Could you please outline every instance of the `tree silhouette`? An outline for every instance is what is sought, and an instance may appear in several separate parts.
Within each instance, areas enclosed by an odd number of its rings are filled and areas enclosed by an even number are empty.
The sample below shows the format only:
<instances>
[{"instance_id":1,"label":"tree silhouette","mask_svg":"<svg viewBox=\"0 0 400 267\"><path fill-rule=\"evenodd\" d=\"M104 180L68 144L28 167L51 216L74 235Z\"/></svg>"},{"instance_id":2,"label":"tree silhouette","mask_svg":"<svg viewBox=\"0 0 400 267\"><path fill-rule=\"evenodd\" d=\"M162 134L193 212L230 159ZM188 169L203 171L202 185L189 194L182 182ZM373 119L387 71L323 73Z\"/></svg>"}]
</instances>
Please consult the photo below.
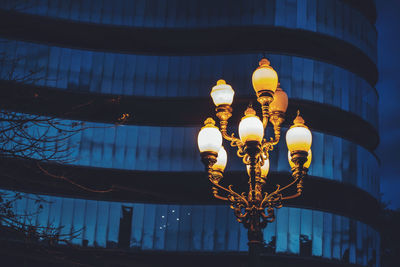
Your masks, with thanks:
<instances>
[{"instance_id":1,"label":"tree silhouette","mask_svg":"<svg viewBox=\"0 0 400 267\"><path fill-rule=\"evenodd\" d=\"M381 245L380 253L381 255L381 266L384 267L400 266L400 257L399 259L400 251L400 209L393 210L389 208L387 204L383 202L382 207L382 213L380 217L380 223Z\"/></svg>"}]
</instances>

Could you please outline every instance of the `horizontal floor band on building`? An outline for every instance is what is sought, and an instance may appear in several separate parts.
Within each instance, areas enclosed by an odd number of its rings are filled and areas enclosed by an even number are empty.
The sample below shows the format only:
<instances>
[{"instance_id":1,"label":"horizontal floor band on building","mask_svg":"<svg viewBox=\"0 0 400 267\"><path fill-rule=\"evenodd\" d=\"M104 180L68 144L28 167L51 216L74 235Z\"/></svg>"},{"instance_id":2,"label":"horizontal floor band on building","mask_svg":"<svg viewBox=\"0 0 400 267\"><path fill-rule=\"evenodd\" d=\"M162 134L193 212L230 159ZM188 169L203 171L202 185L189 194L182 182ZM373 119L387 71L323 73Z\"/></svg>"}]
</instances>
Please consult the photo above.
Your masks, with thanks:
<instances>
[{"instance_id":1,"label":"horizontal floor band on building","mask_svg":"<svg viewBox=\"0 0 400 267\"><path fill-rule=\"evenodd\" d=\"M0 239L0 245L2 248L0 255L3 263L11 263L21 267L27 260L33 265L45 267L53 267L56 265L60 267L67 267L69 263L65 258L55 257L50 257L53 253L58 255L65 253L69 254L69 259L75 263L85 264L97 266L131 267L133 261L136 267L162 266L166 263L172 262L177 266L205 267L203 266L214 267L225 266L238 267L245 266L248 262L248 255L244 252L227 252L221 253L197 252L145 251L140 251L121 249L96 248L90 247L62 246L52 247L44 250L41 245L30 244L28 247L24 243ZM297 255L263 253L261 256L261 264L275 266L279 264L288 267L319 267L322 265L325 267L359 267L363 265L347 263L343 260L336 260L319 257L301 257Z\"/></svg>"},{"instance_id":2,"label":"horizontal floor band on building","mask_svg":"<svg viewBox=\"0 0 400 267\"><path fill-rule=\"evenodd\" d=\"M0 187L34 193L86 198L102 200L180 204L227 204L212 197L210 184L204 172L188 172L134 171L75 166L44 164L40 165L50 176L41 169L33 162L18 162L2 159L2 177ZM342 182L314 176L308 176L304 181L304 192L301 197L285 202L285 205L321 210L353 218L364 222L372 226L378 225L380 207L378 201L375 197L363 190L346 182ZM244 171L226 172L222 185L233 184L236 191L243 192L248 190L247 176ZM270 192L275 189L272 185L276 183L283 185L290 183L290 174L288 170L282 172L270 172L265 189ZM288 190L288 194L294 193ZM66 179L73 182L67 182Z\"/></svg>"},{"instance_id":3,"label":"horizontal floor band on building","mask_svg":"<svg viewBox=\"0 0 400 267\"><path fill-rule=\"evenodd\" d=\"M122 248L130 248L136 250L195 251L212 251L216 252L231 251L247 251L247 230L237 222L231 210L225 205L172 205L110 202L47 196L40 196L42 202L36 200L34 195L22 194L21 198L14 202L13 207L14 214L24 214L26 210L32 211L38 209L41 204L42 208L37 214L28 217L34 225L57 228L62 236L78 231L77 237L71 238L70 242L76 245L93 247ZM349 218L320 211L306 209L283 207L277 211L277 217L275 222L268 225L264 231L265 251L271 253L284 253L305 256L317 256L330 259L342 260L346 262L363 265L375 264L379 241L379 235L374 229L363 223ZM5 200L12 198L15 192L1 191L2 196ZM25 221L27 216L21 216L18 220Z\"/></svg>"},{"instance_id":4,"label":"horizontal floor band on building","mask_svg":"<svg viewBox=\"0 0 400 267\"><path fill-rule=\"evenodd\" d=\"M21 241L9 240L4 240L0 238L0 245L2 248L0 255L3 263L11 263L18 266L22 266L28 260L30 264L37 266L48 267L53 267L56 265L60 267L69 266L69 262L64 258L56 257L52 257L53 253L57 255L67 253L71 262L96 266L131 267L133 261L136 267L162 266L166 263L174 262L175 266L207 267L216 267L223 266L240 267L245 266L248 262L248 255L244 252L223 252L218 253L206 252L161 251L147 250L141 251L122 249L116 249L88 247L66 246L64 245L56 246L43 250L43 246L32 244L27 245ZM322 265L325 267L359 267L363 265L358 264L346 263L345 259L341 260L336 260L313 256L314 257L302 257L298 255L292 255L283 253L275 254L265 252L261 254L261 264L267 266L283 265L287 267L319 267Z\"/></svg>"},{"instance_id":5,"label":"horizontal floor band on building","mask_svg":"<svg viewBox=\"0 0 400 267\"><path fill-rule=\"evenodd\" d=\"M5 80L12 80L69 91L80 92L153 97L208 97L212 87L220 79L224 79L234 87L237 96L246 97L255 95L251 83L251 76L263 54L259 53L205 56L166 56L128 55L80 50L1 39L0 48L6 59L1 62L0 79ZM290 98L296 98L331 105L356 114L376 127L378 123L377 107L378 97L376 90L361 77L343 68L313 59L277 54L266 54L278 74L281 85Z\"/></svg>"},{"instance_id":6,"label":"horizontal floor band on building","mask_svg":"<svg viewBox=\"0 0 400 267\"><path fill-rule=\"evenodd\" d=\"M376 62L376 44L377 34L374 26L360 11L347 3L350 1L330 0L319 1L315 0L301 1L267 0L237 1L234 5L228 0L221 0L216 2L211 0L183 1L169 0L107 0L101 3L96 3L89 0L82 0L78 3L65 5L62 0L53 0L52 3L32 1L21 2L15 10L26 13L84 23L93 23L107 25L165 29L182 28L192 29L199 28L244 26L248 27L257 26L280 27L291 29L299 29L330 36L343 40L359 48ZM2 7L12 9L16 5L12 0L9 4ZM251 42L251 39L246 39L246 42ZM257 42L259 38L254 38Z\"/></svg>"},{"instance_id":7,"label":"horizontal floor band on building","mask_svg":"<svg viewBox=\"0 0 400 267\"><path fill-rule=\"evenodd\" d=\"M39 114L52 117L84 121L100 122L112 124L120 122L122 117L129 115L124 123L126 125L139 125L169 127L195 126L201 127L206 116L214 116L214 106L210 98L198 97L174 97L169 98L157 97L146 97L111 95L67 91L63 91L52 88L0 81L0 102L3 107L15 111L30 114ZM364 120L355 114L340 109L333 106L300 99L290 99L284 126L290 125L297 111L300 110L309 127L315 131L324 132L343 138L360 145L373 152L379 142L379 136L377 130L370 122ZM230 125L238 125L241 117L248 104L255 101L255 97L236 97L233 106L233 116L230 120ZM259 106L257 102L253 104L259 111Z\"/></svg>"},{"instance_id":8,"label":"horizontal floor band on building","mask_svg":"<svg viewBox=\"0 0 400 267\"><path fill-rule=\"evenodd\" d=\"M281 27L232 27L201 29L151 29L122 27L118 28L88 24L77 23L9 12L0 10L0 24L8 26L0 28L0 35L9 38L76 48L108 52L161 55L187 55L202 54L210 55L230 53L244 53L265 51L269 52L295 55L314 58L340 66L360 75L372 85L376 83L378 78L376 65L361 49L344 41L330 36L297 29L288 29ZM290 45L296 42L296 46Z\"/></svg>"},{"instance_id":9,"label":"horizontal floor band on building","mask_svg":"<svg viewBox=\"0 0 400 267\"><path fill-rule=\"evenodd\" d=\"M125 125L119 126L97 123L86 123L83 129L78 131L66 141L61 141L57 144L60 150L57 155L63 162L82 166L144 171L188 172L203 171L204 167L201 162L197 144L197 137L200 127L166 127ZM309 170L310 175L347 183L357 186L378 198L379 194L379 163L373 154L362 147L342 138L319 132L313 131L313 143L311 148L313 153L313 161ZM285 140L286 128L282 128L281 140L274 150L270 153L271 171L286 172L290 170L289 164L287 159L288 151ZM240 158L236 157L236 152L227 142L223 145L232 156L228 157L227 171L245 171ZM43 127L33 126L28 130L33 137L52 140L52 136L57 136L59 129L46 129L46 123ZM39 155L33 154L28 150L23 156L38 158L46 157L46 151ZM5 149L15 147L16 143L11 141L3 145ZM20 139L19 145L26 141L28 145L30 140ZM45 136L40 135L44 130L48 130ZM51 155L54 151L50 148L47 154ZM68 120L63 122L68 130ZM45 144L50 147L55 144L49 142ZM75 129L74 122L71 122L71 129Z\"/></svg>"}]
</instances>

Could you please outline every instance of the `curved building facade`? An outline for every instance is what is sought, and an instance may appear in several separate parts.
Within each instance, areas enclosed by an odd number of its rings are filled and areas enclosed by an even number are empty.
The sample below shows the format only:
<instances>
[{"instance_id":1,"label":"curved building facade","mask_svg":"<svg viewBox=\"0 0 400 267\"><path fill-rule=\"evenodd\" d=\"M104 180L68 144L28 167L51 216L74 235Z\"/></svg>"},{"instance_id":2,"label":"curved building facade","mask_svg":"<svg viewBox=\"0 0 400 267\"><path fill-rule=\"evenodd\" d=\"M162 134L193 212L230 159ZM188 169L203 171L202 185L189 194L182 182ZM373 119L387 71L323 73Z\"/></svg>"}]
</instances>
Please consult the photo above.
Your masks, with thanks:
<instances>
[{"instance_id":1,"label":"curved building facade","mask_svg":"<svg viewBox=\"0 0 400 267\"><path fill-rule=\"evenodd\" d=\"M2 1L0 8L0 29L0 51L4 58L0 63L0 85L5 93L13 87L14 92L35 92L36 100L17 105L2 103L4 107L25 113L59 116L66 120L85 121L86 128L68 140L70 163L60 167L77 173L77 182L88 183L99 182L131 190L131 194L86 194L61 183L31 187L4 181L0 185L4 189L39 194L47 202L33 220L35 225L59 227L62 234L84 229L69 241L74 245L91 248L122 249L128 254L155 255L182 252L211 258L229 252L244 254L247 250L246 232L225 204L212 199L197 149L197 134L204 119L201 114L214 111L208 96L217 79L224 78L235 90L234 114L231 125L237 125L242 108L254 94L251 84L251 75L261 57L266 56L278 74L281 85L289 97L288 122L299 107L313 130L313 160L303 196L278 210L276 222L268 225L264 232L265 245L264 258L288 258L327 266L338 265L379 266L379 234L376 228L376 217L379 210L379 160L373 151L379 143L376 53L375 5L372 0L279 0L225 1L133 0L76 1L68 0L44 1ZM283 140L271 156L270 179L280 179L290 174L286 146ZM97 105L81 115L61 114L61 107L87 98ZM238 182L245 171L239 160L233 156L228 159L227 178ZM39 204L29 197L18 201L14 208L16 212L33 209ZM130 114L130 119L124 126L114 126L115 120L122 114ZM35 101L52 102L42 109Z\"/></svg>"}]
</instances>

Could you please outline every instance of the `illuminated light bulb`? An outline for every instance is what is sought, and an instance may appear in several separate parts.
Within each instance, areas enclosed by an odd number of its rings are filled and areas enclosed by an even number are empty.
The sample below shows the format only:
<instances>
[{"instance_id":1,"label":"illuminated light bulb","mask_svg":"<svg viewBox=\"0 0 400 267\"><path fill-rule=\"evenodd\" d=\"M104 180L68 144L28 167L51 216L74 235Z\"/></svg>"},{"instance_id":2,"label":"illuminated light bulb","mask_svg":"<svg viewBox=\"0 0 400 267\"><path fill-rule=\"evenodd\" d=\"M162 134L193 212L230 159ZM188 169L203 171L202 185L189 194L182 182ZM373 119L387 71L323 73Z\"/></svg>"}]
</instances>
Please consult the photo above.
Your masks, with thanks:
<instances>
[{"instance_id":1,"label":"illuminated light bulb","mask_svg":"<svg viewBox=\"0 0 400 267\"><path fill-rule=\"evenodd\" d=\"M299 151L303 151L305 152L310 150L312 142L312 136L311 132L308 128L308 127L304 125L304 121L302 117L300 116L298 112L297 116L294 121L294 125L292 125L286 134L286 140L288 149L290 152Z\"/></svg>"},{"instance_id":2,"label":"illuminated light bulb","mask_svg":"<svg viewBox=\"0 0 400 267\"><path fill-rule=\"evenodd\" d=\"M198 145L200 152L209 152L218 153L222 145L222 136L219 130L215 125L215 121L211 118L207 118L205 122L204 121L205 126L201 128L201 129L198 135Z\"/></svg>"},{"instance_id":3,"label":"illuminated light bulb","mask_svg":"<svg viewBox=\"0 0 400 267\"><path fill-rule=\"evenodd\" d=\"M275 70L270 66L270 62L265 58L263 58L259 63L259 67L254 71L252 77L252 81L253 87L258 96L259 92L265 90L271 91L272 93L275 92L278 84L278 76Z\"/></svg>"},{"instance_id":4,"label":"illuminated light bulb","mask_svg":"<svg viewBox=\"0 0 400 267\"><path fill-rule=\"evenodd\" d=\"M218 80L216 85L212 88L212 90L210 94L215 105L215 106L224 105L230 105L232 104L234 95L234 91L232 87L228 84L226 84L225 80Z\"/></svg>"},{"instance_id":5,"label":"illuminated light bulb","mask_svg":"<svg viewBox=\"0 0 400 267\"><path fill-rule=\"evenodd\" d=\"M245 116L241 119L241 121L239 125L239 136L242 142L255 141L259 142L260 143L263 137L264 133L263 123L262 122L256 114L256 112L250 107L249 106L245 112Z\"/></svg>"},{"instance_id":6,"label":"illuminated light bulb","mask_svg":"<svg viewBox=\"0 0 400 267\"><path fill-rule=\"evenodd\" d=\"M269 159L268 158L264 160L264 163L262 167L261 165L261 176L262 178L266 178L266 175L267 177L269 171L270 165Z\"/></svg>"},{"instance_id":7,"label":"illuminated light bulb","mask_svg":"<svg viewBox=\"0 0 400 267\"><path fill-rule=\"evenodd\" d=\"M222 172L224 172L225 166L226 168L227 160L227 153L223 146L221 146L220 150L219 150L217 158L217 162L212 166L212 169L215 170Z\"/></svg>"},{"instance_id":8,"label":"illuminated light bulb","mask_svg":"<svg viewBox=\"0 0 400 267\"><path fill-rule=\"evenodd\" d=\"M287 109L288 105L288 97L286 93L279 87L278 87L274 94L273 99L274 100L270 103L269 108L270 112L278 112L285 113Z\"/></svg>"}]
</instances>

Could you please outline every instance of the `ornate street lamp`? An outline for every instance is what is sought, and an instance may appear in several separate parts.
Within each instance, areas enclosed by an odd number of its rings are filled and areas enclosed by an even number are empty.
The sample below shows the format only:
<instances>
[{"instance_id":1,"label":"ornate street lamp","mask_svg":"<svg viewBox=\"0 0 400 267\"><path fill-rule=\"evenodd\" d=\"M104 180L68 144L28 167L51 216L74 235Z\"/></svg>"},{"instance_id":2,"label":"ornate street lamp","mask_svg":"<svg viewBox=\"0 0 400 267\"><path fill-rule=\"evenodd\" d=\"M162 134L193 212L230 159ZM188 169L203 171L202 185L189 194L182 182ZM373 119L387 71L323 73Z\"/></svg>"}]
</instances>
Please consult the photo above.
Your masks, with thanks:
<instances>
[{"instance_id":1,"label":"ornate street lamp","mask_svg":"<svg viewBox=\"0 0 400 267\"><path fill-rule=\"evenodd\" d=\"M219 128L215 125L215 121L211 118L207 118L198 136L198 144L202 160L208 173L208 177L212 185L212 192L215 198L229 202L238 222L242 223L248 231L250 266L257 266L259 262L259 253L263 243L262 229L275 220L275 209L282 207L282 201L295 198L301 195L303 179L307 172L311 162L311 150L312 136L303 119L298 112L293 124L287 132L286 139L288 150L288 158L292 173L291 181L285 187L277 184L272 192L264 192L263 187L266 183L267 176L269 169L269 153L280 140L281 125L284 121L285 114L288 104L288 98L285 92L279 87L278 76L268 60L263 58L254 72L252 78L253 86L257 96L257 101L261 104L262 122L251 105L244 113L245 115L239 123L239 138L227 133L228 120L232 115L232 105L234 94L232 87L223 80L219 80L212 89L211 96L216 107L216 115L219 120ZM231 185L225 187L220 184L227 161L227 154L222 144L223 139L229 141L232 147L237 147L237 155L243 159L249 178L249 189L247 193L238 193L233 190ZM274 138L264 139L264 131L268 125L268 121L272 124L274 132ZM295 188L296 192L288 193L290 188Z\"/></svg>"}]
</instances>

